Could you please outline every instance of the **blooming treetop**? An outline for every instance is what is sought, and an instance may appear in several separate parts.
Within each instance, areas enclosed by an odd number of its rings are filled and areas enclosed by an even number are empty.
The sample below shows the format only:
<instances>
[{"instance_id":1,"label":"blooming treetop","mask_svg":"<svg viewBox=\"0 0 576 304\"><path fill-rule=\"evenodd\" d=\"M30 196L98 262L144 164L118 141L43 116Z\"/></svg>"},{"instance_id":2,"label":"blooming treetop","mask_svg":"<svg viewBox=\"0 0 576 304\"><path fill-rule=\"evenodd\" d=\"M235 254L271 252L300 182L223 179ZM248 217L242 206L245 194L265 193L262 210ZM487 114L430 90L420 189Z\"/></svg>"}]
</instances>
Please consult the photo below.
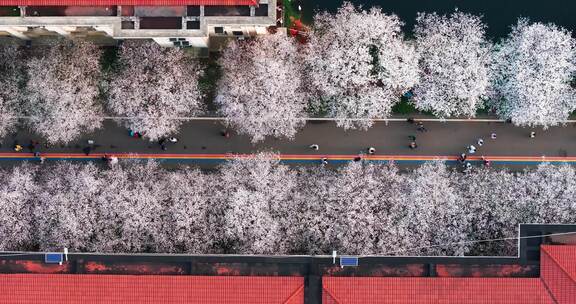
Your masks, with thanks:
<instances>
[{"instance_id":1,"label":"blooming treetop","mask_svg":"<svg viewBox=\"0 0 576 304\"><path fill-rule=\"evenodd\" d=\"M535 23L531 24L525 19L520 19L508 37L498 46L494 56L493 86L494 106L500 116L511 119L516 125L546 127L556 125L567 118L570 113L576 109L575 89L570 84L576 72L576 43L570 32L565 29L552 24Z\"/></svg>"},{"instance_id":2,"label":"blooming treetop","mask_svg":"<svg viewBox=\"0 0 576 304\"><path fill-rule=\"evenodd\" d=\"M301 77L302 65L294 39L278 33L270 35L261 36L252 41L246 42L232 42L224 51L220 61L223 71L223 77L219 83L218 94L216 101L221 107L220 111L226 118L228 123L242 133L251 136L253 142L261 141L267 136L294 138L297 130L303 126L307 102L306 97L302 89Z\"/></svg>"},{"instance_id":3,"label":"blooming treetop","mask_svg":"<svg viewBox=\"0 0 576 304\"><path fill-rule=\"evenodd\" d=\"M289 196L294 189L296 175L286 166L280 164L279 156L269 153L262 153L246 158L239 158L224 165L220 168L219 181L220 194L219 199L219 206L224 207L224 225L223 225L225 240L236 252L245 253L255 252L268 253L275 253L278 249L278 245L281 238L276 212L280 206L288 201Z\"/></svg>"},{"instance_id":4,"label":"blooming treetop","mask_svg":"<svg viewBox=\"0 0 576 304\"><path fill-rule=\"evenodd\" d=\"M22 81L23 75L22 71L19 67L18 59L20 58L20 51L16 45L6 45L1 47L0 48L0 132L0 138L4 137L9 132L13 130L16 124L17 108L16 104L22 98L22 94L18 84Z\"/></svg>"},{"instance_id":5,"label":"blooming treetop","mask_svg":"<svg viewBox=\"0 0 576 304\"><path fill-rule=\"evenodd\" d=\"M317 91L317 97L312 106L319 112L323 112L338 119L338 125L348 129L357 127L365 129L372 125L370 119L388 117L394 104L399 100L400 96L416 84L418 77L417 55L413 46L404 42L401 27L404 23L395 15L387 15L377 8L373 8L368 11L357 9L347 1L334 15L325 12L317 15L314 20L314 29L310 34L307 64L311 83ZM349 120L354 118L367 119L358 121Z\"/></svg>"},{"instance_id":6,"label":"blooming treetop","mask_svg":"<svg viewBox=\"0 0 576 304\"><path fill-rule=\"evenodd\" d=\"M142 133L151 140L156 140L177 131L183 120L171 118L201 114L201 94L198 88L198 81L200 70L197 63L189 59L181 49L160 47L157 43L140 41L126 41L121 47L119 56L120 70L111 81L107 105L110 111L120 116L131 117L123 121L127 128Z\"/></svg>"},{"instance_id":7,"label":"blooming treetop","mask_svg":"<svg viewBox=\"0 0 576 304\"><path fill-rule=\"evenodd\" d=\"M486 97L489 84L489 67L491 59L491 46L485 35L486 26L482 22L480 17L459 12L455 12L448 16L441 16L434 13L422 13L418 14L415 32L417 50L420 56L420 81L414 90L414 97L416 108L425 111L431 111L438 117L462 116L474 117L477 109L483 106L483 101Z\"/></svg>"},{"instance_id":8,"label":"blooming treetop","mask_svg":"<svg viewBox=\"0 0 576 304\"><path fill-rule=\"evenodd\" d=\"M266 153L230 161L215 172L202 172L197 169L166 170L154 163L121 163L111 168L99 168L91 164L75 164L60 162L40 166L28 164L0 172L0 250L56 250L65 247L78 251L115 252L239 253L244 254L327 254L334 250L347 254L434 255L493 255L514 254L516 242L464 242L516 236L518 223L572 223L576 221L576 170L570 165L557 166L545 164L533 169L515 173L490 169L473 170L465 174L451 171L441 163L426 164L410 172L400 172L394 165L353 162L336 170L323 166L311 166L295 169L281 164L275 154Z\"/></svg>"},{"instance_id":9,"label":"blooming treetop","mask_svg":"<svg viewBox=\"0 0 576 304\"><path fill-rule=\"evenodd\" d=\"M35 197L39 193L40 189L35 180L36 168L28 164L17 166L10 170L0 170L0 217L2 221L0 224L0 250L6 251L21 250L25 251L30 250L35 247L34 237L35 233L33 225L34 220L37 215L34 211Z\"/></svg>"},{"instance_id":10,"label":"blooming treetop","mask_svg":"<svg viewBox=\"0 0 576 304\"><path fill-rule=\"evenodd\" d=\"M59 142L67 143L75 139L83 132L90 132L100 127L102 122L102 110L97 98L99 93L98 84L101 75L99 63L100 55L99 49L89 42L78 40L60 40L58 43L48 48L45 54L29 59L26 63L28 68L27 99L24 110L33 118L28 121L31 129L42 135L50 142L55 143Z\"/></svg>"}]
</instances>

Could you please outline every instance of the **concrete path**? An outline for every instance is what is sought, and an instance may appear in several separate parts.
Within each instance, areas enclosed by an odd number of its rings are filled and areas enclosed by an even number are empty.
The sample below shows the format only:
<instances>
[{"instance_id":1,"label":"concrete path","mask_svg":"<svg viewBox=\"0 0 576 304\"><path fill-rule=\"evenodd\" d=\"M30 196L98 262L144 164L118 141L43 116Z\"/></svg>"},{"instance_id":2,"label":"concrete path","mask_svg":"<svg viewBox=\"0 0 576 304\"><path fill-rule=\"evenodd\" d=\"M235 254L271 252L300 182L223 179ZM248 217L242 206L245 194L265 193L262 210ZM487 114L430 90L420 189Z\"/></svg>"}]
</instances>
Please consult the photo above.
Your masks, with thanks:
<instances>
[{"instance_id":1,"label":"concrete path","mask_svg":"<svg viewBox=\"0 0 576 304\"><path fill-rule=\"evenodd\" d=\"M484 156L496 162L532 164L543 161L576 162L576 124L570 123L563 127L556 127L545 130L535 128L536 138L530 138L531 129L515 127L504 122L479 122L469 121L433 122L425 121L426 132L419 132L415 125L402 121L378 122L368 131L345 131L329 121L310 121L293 141L270 139L255 145L251 144L248 137L232 133L231 138L225 138L219 134L223 127L219 120L187 121L175 136L180 139L177 144L168 145L168 151L163 151L157 143L129 137L127 130L111 121L106 122L103 130L85 136L68 146L39 147L38 151L48 158L98 159L104 154L116 154L124 157L165 159L178 162L193 161L206 161L216 163L235 154L246 154L261 151L275 151L281 153L284 159L293 162L315 162L324 157L334 160L349 160L366 151L367 147L375 147L376 153L371 159L376 161L419 162L440 158L454 160L472 144L478 148L472 160L479 160L479 156ZM0 159L7 160L29 159L33 155L26 148L31 139L42 142L41 137L25 132L21 132L3 139L3 145L0 149ZM96 147L87 158L83 151L89 139L94 140ZM409 135L415 135L418 148L413 150L409 148ZM24 147L24 152L14 152L12 148L16 140ZM318 144L320 148L317 152L308 148L312 144ZM477 143L478 138L484 138L484 145L480 147ZM489 137L493 132L497 134L495 141Z\"/></svg>"}]
</instances>

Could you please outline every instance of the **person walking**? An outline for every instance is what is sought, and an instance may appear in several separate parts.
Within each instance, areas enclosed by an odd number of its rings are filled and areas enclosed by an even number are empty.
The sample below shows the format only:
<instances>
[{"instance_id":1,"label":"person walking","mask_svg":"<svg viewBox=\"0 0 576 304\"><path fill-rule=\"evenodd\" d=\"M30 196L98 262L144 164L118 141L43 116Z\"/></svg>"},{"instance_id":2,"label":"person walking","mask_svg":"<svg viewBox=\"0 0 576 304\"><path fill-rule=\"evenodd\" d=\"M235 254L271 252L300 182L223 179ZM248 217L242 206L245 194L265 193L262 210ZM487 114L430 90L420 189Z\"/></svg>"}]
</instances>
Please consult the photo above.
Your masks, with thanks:
<instances>
[{"instance_id":1,"label":"person walking","mask_svg":"<svg viewBox=\"0 0 576 304\"><path fill-rule=\"evenodd\" d=\"M479 147L483 146L484 142L485 141L481 138L480 137L477 141L477 143Z\"/></svg>"},{"instance_id":2,"label":"person walking","mask_svg":"<svg viewBox=\"0 0 576 304\"><path fill-rule=\"evenodd\" d=\"M226 130L222 130L221 133L221 135L226 138L229 138L230 136L230 135L229 131L225 129Z\"/></svg>"},{"instance_id":3,"label":"person walking","mask_svg":"<svg viewBox=\"0 0 576 304\"><path fill-rule=\"evenodd\" d=\"M410 149L414 150L415 149L418 147L415 141L412 141L409 145Z\"/></svg>"},{"instance_id":4,"label":"person walking","mask_svg":"<svg viewBox=\"0 0 576 304\"><path fill-rule=\"evenodd\" d=\"M309 146L310 149L318 151L319 149L319 145L315 144L313 144Z\"/></svg>"},{"instance_id":5,"label":"person walking","mask_svg":"<svg viewBox=\"0 0 576 304\"><path fill-rule=\"evenodd\" d=\"M370 155L374 155L376 150L374 147L369 147L368 150L368 154Z\"/></svg>"},{"instance_id":6,"label":"person walking","mask_svg":"<svg viewBox=\"0 0 576 304\"><path fill-rule=\"evenodd\" d=\"M467 157L466 153L463 153L459 156L458 161L462 164L464 164L465 160L466 162Z\"/></svg>"},{"instance_id":7,"label":"person walking","mask_svg":"<svg viewBox=\"0 0 576 304\"><path fill-rule=\"evenodd\" d=\"M167 151L166 142L166 138L162 138L159 140L159 144L161 147L161 149L165 151L166 149Z\"/></svg>"},{"instance_id":8,"label":"person walking","mask_svg":"<svg viewBox=\"0 0 576 304\"><path fill-rule=\"evenodd\" d=\"M421 132L427 132L427 130L424 126L422 122L418 122L417 126L418 124L417 130Z\"/></svg>"},{"instance_id":9,"label":"person walking","mask_svg":"<svg viewBox=\"0 0 576 304\"><path fill-rule=\"evenodd\" d=\"M469 155L470 154L475 154L476 150L476 147L474 145L470 145L468 148Z\"/></svg>"},{"instance_id":10,"label":"person walking","mask_svg":"<svg viewBox=\"0 0 576 304\"><path fill-rule=\"evenodd\" d=\"M325 157L321 159L322 165L327 165L328 163L328 159Z\"/></svg>"},{"instance_id":11,"label":"person walking","mask_svg":"<svg viewBox=\"0 0 576 304\"><path fill-rule=\"evenodd\" d=\"M491 161L486 158L483 156L481 156L481 158L485 167L490 167L491 165Z\"/></svg>"}]
</instances>

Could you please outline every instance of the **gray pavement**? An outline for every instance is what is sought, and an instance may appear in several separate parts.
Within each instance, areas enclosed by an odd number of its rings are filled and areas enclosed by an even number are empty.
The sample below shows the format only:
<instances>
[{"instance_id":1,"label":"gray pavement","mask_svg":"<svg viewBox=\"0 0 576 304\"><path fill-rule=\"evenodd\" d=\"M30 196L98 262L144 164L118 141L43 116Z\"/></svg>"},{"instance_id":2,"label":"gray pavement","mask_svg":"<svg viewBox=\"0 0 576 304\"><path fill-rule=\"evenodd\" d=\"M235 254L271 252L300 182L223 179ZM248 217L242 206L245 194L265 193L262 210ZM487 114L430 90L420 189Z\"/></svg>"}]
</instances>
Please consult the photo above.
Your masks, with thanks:
<instances>
[{"instance_id":1,"label":"gray pavement","mask_svg":"<svg viewBox=\"0 0 576 304\"><path fill-rule=\"evenodd\" d=\"M179 140L178 144L168 145L168 151L162 151L158 143L129 137L127 130L108 119L101 130L83 136L78 140L67 146L58 145L46 148L42 145L39 152L68 153L82 153L82 149L87 146L88 139L94 140L97 146L94 152L101 153L153 153L198 154L247 153L261 151L276 151L282 154L331 155L353 155L364 151L368 147L375 147L377 155L402 155L455 156L466 151L467 145L474 144L478 149L476 155L495 156L530 156L567 157L576 156L576 124L550 128L546 130L515 127L510 124L498 122L424 122L428 132L418 132L415 125L400 121L386 123L378 122L368 131L348 130L336 127L335 123L324 121L311 121L301 130L293 141L288 140L268 139L255 145L251 144L249 138L232 132L231 138L225 138L219 134L224 128L219 121L190 121L185 123L178 134L174 134ZM13 143L17 140L25 149L31 139L43 143L42 138L25 131L21 131L2 140L1 153L12 152ZM409 148L409 134L417 137L418 148L414 150ZM307 147L311 144L318 144L321 148L316 152ZM476 143L478 138L483 138L485 143L481 148ZM489 139L492 132L497 133L497 140ZM535 138L530 138L529 133L534 130L537 134Z\"/></svg>"}]
</instances>

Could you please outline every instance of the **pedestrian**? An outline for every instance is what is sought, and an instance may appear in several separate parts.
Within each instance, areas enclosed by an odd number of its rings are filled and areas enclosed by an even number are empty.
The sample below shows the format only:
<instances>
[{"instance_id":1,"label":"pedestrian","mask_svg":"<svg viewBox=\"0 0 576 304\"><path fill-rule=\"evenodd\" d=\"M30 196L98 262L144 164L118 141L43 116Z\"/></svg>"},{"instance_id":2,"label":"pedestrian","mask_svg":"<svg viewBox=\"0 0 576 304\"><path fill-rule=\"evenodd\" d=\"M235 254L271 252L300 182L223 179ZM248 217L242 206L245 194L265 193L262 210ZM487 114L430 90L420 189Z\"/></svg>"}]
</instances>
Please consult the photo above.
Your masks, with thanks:
<instances>
[{"instance_id":1,"label":"pedestrian","mask_svg":"<svg viewBox=\"0 0 576 304\"><path fill-rule=\"evenodd\" d=\"M490 167L491 165L491 161L486 158L483 156L481 156L481 158L485 167Z\"/></svg>"},{"instance_id":2,"label":"pedestrian","mask_svg":"<svg viewBox=\"0 0 576 304\"><path fill-rule=\"evenodd\" d=\"M32 154L33 153L34 153L36 149L36 142L32 140L31 139L29 146L28 144L28 148Z\"/></svg>"},{"instance_id":3,"label":"pedestrian","mask_svg":"<svg viewBox=\"0 0 576 304\"><path fill-rule=\"evenodd\" d=\"M230 134L228 130L222 130L221 133L222 136L226 138L229 138L230 136Z\"/></svg>"},{"instance_id":4,"label":"pedestrian","mask_svg":"<svg viewBox=\"0 0 576 304\"><path fill-rule=\"evenodd\" d=\"M471 144L468 148L469 155L470 154L474 154L476 151L476 147L472 145Z\"/></svg>"},{"instance_id":5,"label":"pedestrian","mask_svg":"<svg viewBox=\"0 0 576 304\"><path fill-rule=\"evenodd\" d=\"M409 135L408 138L412 141L416 141L416 136L414 135Z\"/></svg>"},{"instance_id":6,"label":"pedestrian","mask_svg":"<svg viewBox=\"0 0 576 304\"><path fill-rule=\"evenodd\" d=\"M467 157L466 153L463 153L459 156L458 161L462 164L466 161Z\"/></svg>"},{"instance_id":7,"label":"pedestrian","mask_svg":"<svg viewBox=\"0 0 576 304\"><path fill-rule=\"evenodd\" d=\"M424 126L422 122L418 122L418 125L417 130L421 132L426 132L427 130Z\"/></svg>"},{"instance_id":8,"label":"pedestrian","mask_svg":"<svg viewBox=\"0 0 576 304\"><path fill-rule=\"evenodd\" d=\"M328 163L328 159L325 157L321 159L322 165L327 165Z\"/></svg>"},{"instance_id":9,"label":"pedestrian","mask_svg":"<svg viewBox=\"0 0 576 304\"><path fill-rule=\"evenodd\" d=\"M135 136L135 132L133 130L129 130L129 135L130 137L134 137Z\"/></svg>"},{"instance_id":10,"label":"pedestrian","mask_svg":"<svg viewBox=\"0 0 576 304\"><path fill-rule=\"evenodd\" d=\"M478 146L480 147L484 144L484 140L481 138L480 137L477 141Z\"/></svg>"},{"instance_id":11,"label":"pedestrian","mask_svg":"<svg viewBox=\"0 0 576 304\"><path fill-rule=\"evenodd\" d=\"M319 150L319 145L315 144L313 144L309 146L310 149L318 151L316 150Z\"/></svg>"},{"instance_id":12,"label":"pedestrian","mask_svg":"<svg viewBox=\"0 0 576 304\"><path fill-rule=\"evenodd\" d=\"M465 172L469 172L467 171L471 170L472 166L470 162L466 162L465 165Z\"/></svg>"},{"instance_id":13,"label":"pedestrian","mask_svg":"<svg viewBox=\"0 0 576 304\"><path fill-rule=\"evenodd\" d=\"M414 124L415 122L414 118L410 117L408 119L407 117L407 122L410 124Z\"/></svg>"},{"instance_id":14,"label":"pedestrian","mask_svg":"<svg viewBox=\"0 0 576 304\"><path fill-rule=\"evenodd\" d=\"M18 152L22 151L23 147L20 145L16 143L14 146L14 151Z\"/></svg>"},{"instance_id":15,"label":"pedestrian","mask_svg":"<svg viewBox=\"0 0 576 304\"><path fill-rule=\"evenodd\" d=\"M178 139L174 137L170 137L168 140L172 143L177 143L178 141Z\"/></svg>"},{"instance_id":16,"label":"pedestrian","mask_svg":"<svg viewBox=\"0 0 576 304\"><path fill-rule=\"evenodd\" d=\"M491 133L491 139L495 140L497 138L497 134L495 133Z\"/></svg>"},{"instance_id":17,"label":"pedestrian","mask_svg":"<svg viewBox=\"0 0 576 304\"><path fill-rule=\"evenodd\" d=\"M532 131L530 134L530 138L535 138L536 134L536 132Z\"/></svg>"},{"instance_id":18,"label":"pedestrian","mask_svg":"<svg viewBox=\"0 0 576 304\"><path fill-rule=\"evenodd\" d=\"M160 145L162 150L167 150L166 143L166 138L161 138L159 141L159 145Z\"/></svg>"},{"instance_id":19,"label":"pedestrian","mask_svg":"<svg viewBox=\"0 0 576 304\"><path fill-rule=\"evenodd\" d=\"M83 147L83 151L87 157L88 156L89 156L92 150L92 147L88 146L84 148Z\"/></svg>"},{"instance_id":20,"label":"pedestrian","mask_svg":"<svg viewBox=\"0 0 576 304\"><path fill-rule=\"evenodd\" d=\"M34 152L33 156L34 154L34 157L39 158L40 157L40 153L38 152Z\"/></svg>"},{"instance_id":21,"label":"pedestrian","mask_svg":"<svg viewBox=\"0 0 576 304\"><path fill-rule=\"evenodd\" d=\"M411 150L412 148L413 150L417 148L417 145L415 141L412 141L409 146Z\"/></svg>"},{"instance_id":22,"label":"pedestrian","mask_svg":"<svg viewBox=\"0 0 576 304\"><path fill-rule=\"evenodd\" d=\"M376 149L373 147L369 147L368 150L368 154L373 155L375 154Z\"/></svg>"}]
</instances>

